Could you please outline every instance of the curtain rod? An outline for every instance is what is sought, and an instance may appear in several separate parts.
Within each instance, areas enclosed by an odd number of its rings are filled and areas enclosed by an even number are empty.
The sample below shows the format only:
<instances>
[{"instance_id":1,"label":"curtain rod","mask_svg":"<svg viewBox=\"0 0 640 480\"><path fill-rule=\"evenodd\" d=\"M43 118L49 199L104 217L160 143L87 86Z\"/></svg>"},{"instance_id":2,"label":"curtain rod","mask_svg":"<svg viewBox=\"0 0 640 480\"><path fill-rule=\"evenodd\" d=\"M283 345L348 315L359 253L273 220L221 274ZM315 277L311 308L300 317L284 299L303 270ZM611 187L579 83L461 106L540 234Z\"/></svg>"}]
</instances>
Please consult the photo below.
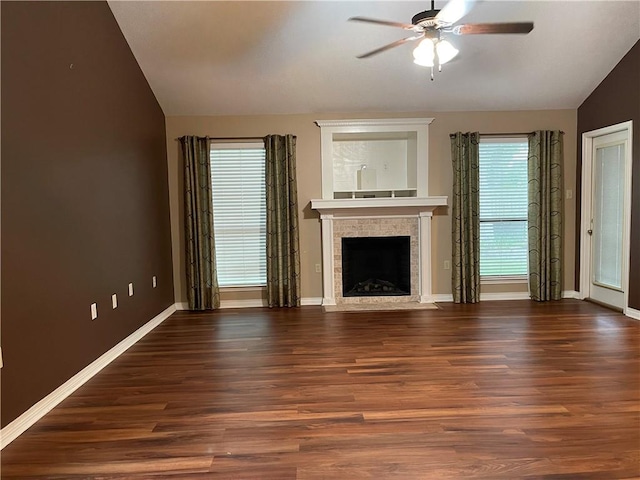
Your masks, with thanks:
<instances>
[{"instance_id":1,"label":"curtain rod","mask_svg":"<svg viewBox=\"0 0 640 480\"><path fill-rule=\"evenodd\" d=\"M264 137L211 137L210 135L209 140L214 141L247 141L251 140L256 141L264 141ZM179 137L174 140L178 141L183 137Z\"/></svg>"},{"instance_id":2,"label":"curtain rod","mask_svg":"<svg viewBox=\"0 0 640 480\"><path fill-rule=\"evenodd\" d=\"M215 141L236 141L241 140L245 141L250 140L260 141L264 141L264 137L209 137L210 140Z\"/></svg>"},{"instance_id":3,"label":"curtain rod","mask_svg":"<svg viewBox=\"0 0 640 480\"><path fill-rule=\"evenodd\" d=\"M511 132L509 133L480 133L480 136L499 136L503 137L512 136L526 136L534 132Z\"/></svg>"},{"instance_id":4,"label":"curtain rod","mask_svg":"<svg viewBox=\"0 0 640 480\"><path fill-rule=\"evenodd\" d=\"M500 136L504 137L511 136L526 136L534 133L536 132L511 132L509 133L480 133L481 136ZM562 134L566 133L564 131L560 131L561 135Z\"/></svg>"}]
</instances>

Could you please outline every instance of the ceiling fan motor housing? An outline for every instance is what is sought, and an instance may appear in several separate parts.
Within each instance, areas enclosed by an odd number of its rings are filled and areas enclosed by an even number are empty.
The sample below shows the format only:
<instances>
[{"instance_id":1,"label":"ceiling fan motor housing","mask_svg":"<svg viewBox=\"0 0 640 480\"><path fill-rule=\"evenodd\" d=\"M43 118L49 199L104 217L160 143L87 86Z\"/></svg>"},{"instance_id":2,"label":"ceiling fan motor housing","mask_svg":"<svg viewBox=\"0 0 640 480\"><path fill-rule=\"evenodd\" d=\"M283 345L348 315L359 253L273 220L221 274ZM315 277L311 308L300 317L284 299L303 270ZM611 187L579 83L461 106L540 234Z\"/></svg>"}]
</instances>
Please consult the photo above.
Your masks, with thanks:
<instances>
[{"instance_id":1,"label":"ceiling fan motor housing","mask_svg":"<svg viewBox=\"0 0 640 480\"><path fill-rule=\"evenodd\" d=\"M441 11L434 9L421 12L412 17L412 24L417 25L428 28L429 27L434 27L439 23L435 19L436 15Z\"/></svg>"}]
</instances>

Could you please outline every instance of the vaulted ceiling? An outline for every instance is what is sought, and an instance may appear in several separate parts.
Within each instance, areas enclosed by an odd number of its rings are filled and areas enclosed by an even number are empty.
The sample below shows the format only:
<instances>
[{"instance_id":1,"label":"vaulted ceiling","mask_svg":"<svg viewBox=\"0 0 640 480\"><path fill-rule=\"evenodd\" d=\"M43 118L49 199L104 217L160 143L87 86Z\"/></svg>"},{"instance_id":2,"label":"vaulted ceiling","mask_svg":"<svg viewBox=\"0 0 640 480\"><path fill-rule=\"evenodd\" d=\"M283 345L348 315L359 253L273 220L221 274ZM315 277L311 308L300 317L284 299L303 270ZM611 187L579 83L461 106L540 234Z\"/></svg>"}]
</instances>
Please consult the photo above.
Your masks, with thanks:
<instances>
[{"instance_id":1,"label":"vaulted ceiling","mask_svg":"<svg viewBox=\"0 0 640 480\"><path fill-rule=\"evenodd\" d=\"M347 112L473 111L577 108L640 37L640 1L478 1L461 23L534 21L536 27L527 35L482 35L450 37L461 53L430 81L429 69L412 63L415 44L406 44L367 59L356 59L358 55L408 35L401 29L347 21L351 16L364 16L410 23L412 15L430 8L428 1L113 1L108 2L129 44L166 115L230 115ZM438 0L435 8L441 8L446 2Z\"/></svg>"}]
</instances>

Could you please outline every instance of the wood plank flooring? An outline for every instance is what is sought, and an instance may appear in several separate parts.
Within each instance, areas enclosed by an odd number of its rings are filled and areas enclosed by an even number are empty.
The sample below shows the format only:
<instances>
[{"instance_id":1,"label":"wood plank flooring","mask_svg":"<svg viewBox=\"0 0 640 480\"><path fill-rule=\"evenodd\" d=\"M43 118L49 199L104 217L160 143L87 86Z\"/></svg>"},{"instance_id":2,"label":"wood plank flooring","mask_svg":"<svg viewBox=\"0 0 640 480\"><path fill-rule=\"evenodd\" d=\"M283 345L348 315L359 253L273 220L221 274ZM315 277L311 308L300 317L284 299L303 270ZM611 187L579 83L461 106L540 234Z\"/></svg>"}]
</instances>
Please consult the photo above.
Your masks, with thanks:
<instances>
[{"instance_id":1,"label":"wood plank flooring","mask_svg":"<svg viewBox=\"0 0 640 480\"><path fill-rule=\"evenodd\" d=\"M177 312L3 450L2 479L275 479L279 480L360 479L640 479L640 323L599 306L574 300L556 302L485 302L464 307L443 303L438 311L323 313L321 308L225 310L207 314Z\"/></svg>"}]
</instances>

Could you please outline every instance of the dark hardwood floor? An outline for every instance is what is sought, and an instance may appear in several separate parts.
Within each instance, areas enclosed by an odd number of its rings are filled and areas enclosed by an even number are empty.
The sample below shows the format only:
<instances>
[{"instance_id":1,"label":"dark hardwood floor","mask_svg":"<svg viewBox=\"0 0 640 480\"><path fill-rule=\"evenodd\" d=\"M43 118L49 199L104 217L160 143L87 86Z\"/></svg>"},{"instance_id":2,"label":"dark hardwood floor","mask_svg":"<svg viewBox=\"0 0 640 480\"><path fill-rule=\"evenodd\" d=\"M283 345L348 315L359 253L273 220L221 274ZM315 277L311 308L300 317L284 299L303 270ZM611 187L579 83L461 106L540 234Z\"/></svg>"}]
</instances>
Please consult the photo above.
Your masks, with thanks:
<instances>
[{"instance_id":1,"label":"dark hardwood floor","mask_svg":"<svg viewBox=\"0 0 640 480\"><path fill-rule=\"evenodd\" d=\"M227 310L204 314L177 312L2 451L2 478L163 479L481 479L640 479L640 323L597 305L571 300L556 302L486 302L468 307L443 303L438 311L322 313L322 308Z\"/></svg>"}]
</instances>

